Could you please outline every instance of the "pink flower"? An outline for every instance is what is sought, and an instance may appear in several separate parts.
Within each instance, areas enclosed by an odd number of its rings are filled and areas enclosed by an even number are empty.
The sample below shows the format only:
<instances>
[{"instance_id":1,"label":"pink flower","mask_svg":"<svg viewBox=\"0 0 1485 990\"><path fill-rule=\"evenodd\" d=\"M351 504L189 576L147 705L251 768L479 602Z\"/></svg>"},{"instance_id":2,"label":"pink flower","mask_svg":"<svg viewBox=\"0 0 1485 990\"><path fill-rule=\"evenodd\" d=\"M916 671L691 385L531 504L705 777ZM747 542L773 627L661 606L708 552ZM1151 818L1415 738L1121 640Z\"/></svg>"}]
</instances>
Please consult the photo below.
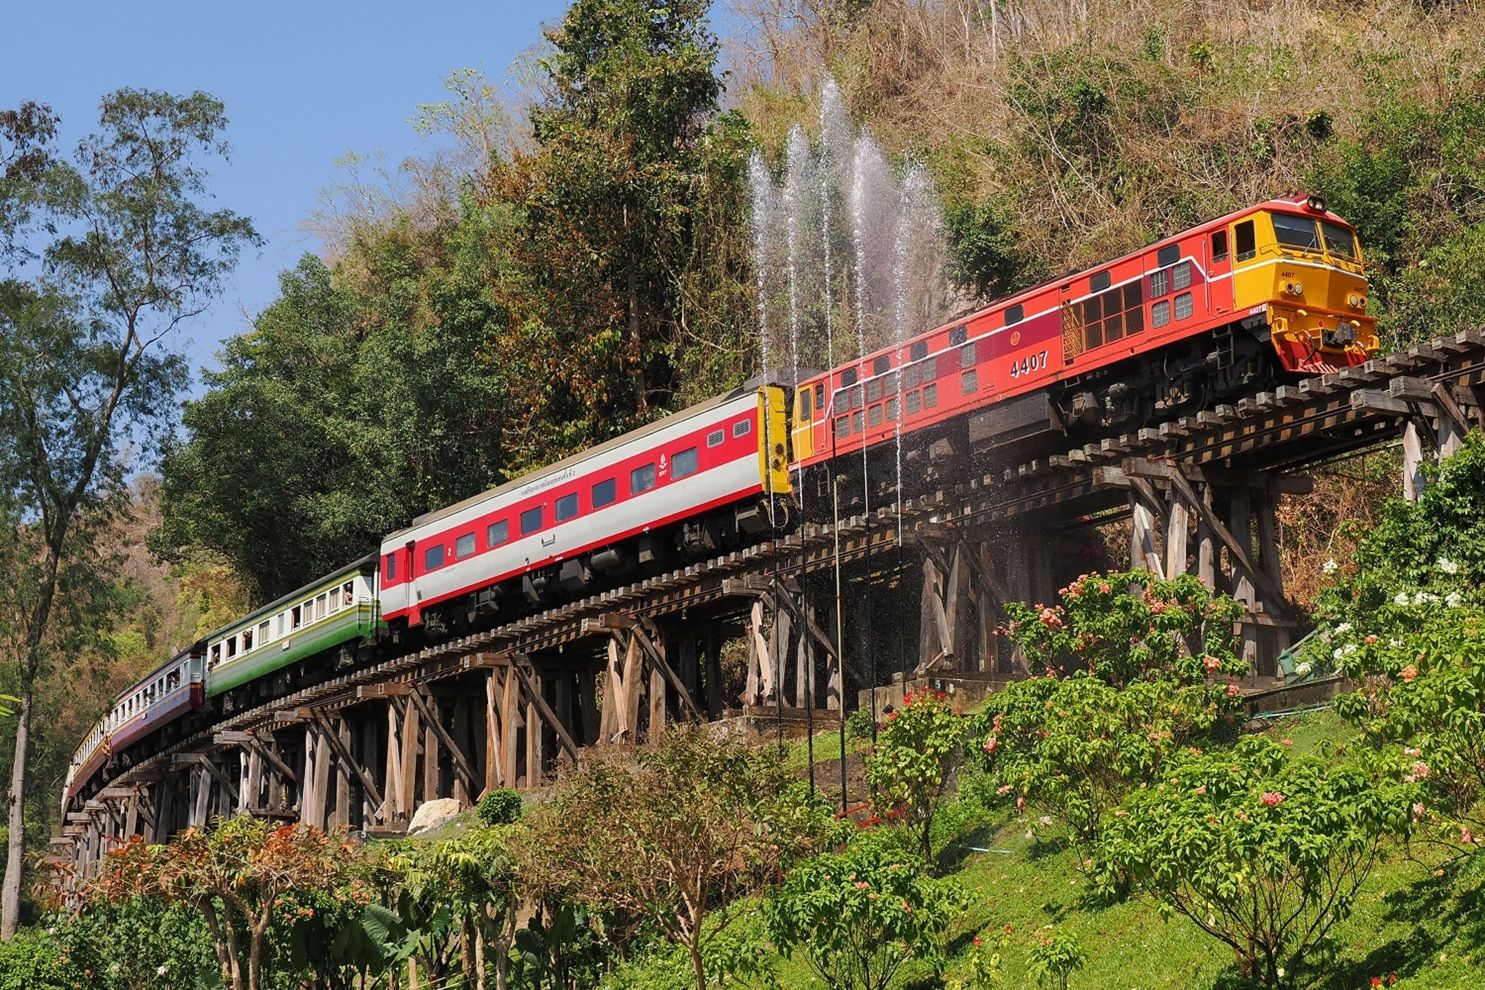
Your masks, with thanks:
<instances>
[{"instance_id":1,"label":"pink flower","mask_svg":"<svg viewBox=\"0 0 1485 990\"><path fill-rule=\"evenodd\" d=\"M1010 793L1013 789L1013 785L1005 784L997 788L997 795L1004 796Z\"/></svg>"},{"instance_id":2,"label":"pink flower","mask_svg":"<svg viewBox=\"0 0 1485 990\"><path fill-rule=\"evenodd\" d=\"M1406 682L1412 682L1418 675L1418 671L1416 667L1412 665L1408 665L1402 669L1400 673L1401 679Z\"/></svg>"},{"instance_id":3,"label":"pink flower","mask_svg":"<svg viewBox=\"0 0 1485 990\"><path fill-rule=\"evenodd\" d=\"M1024 811L1026 803L1024 797L1018 795L1016 802L1018 811Z\"/></svg>"},{"instance_id":4,"label":"pink flower","mask_svg":"<svg viewBox=\"0 0 1485 990\"><path fill-rule=\"evenodd\" d=\"M994 754L998 746L998 736L991 734L985 741L982 748L988 754Z\"/></svg>"},{"instance_id":5,"label":"pink flower","mask_svg":"<svg viewBox=\"0 0 1485 990\"><path fill-rule=\"evenodd\" d=\"M1421 750L1415 747L1406 747L1404 751L1406 755L1413 757L1417 757L1421 755Z\"/></svg>"},{"instance_id":6,"label":"pink flower","mask_svg":"<svg viewBox=\"0 0 1485 990\"><path fill-rule=\"evenodd\" d=\"M1415 802L1412 807L1412 814L1415 821L1421 821L1426 811L1426 806L1421 802Z\"/></svg>"},{"instance_id":7,"label":"pink flower","mask_svg":"<svg viewBox=\"0 0 1485 990\"><path fill-rule=\"evenodd\" d=\"M1293 740L1289 738L1285 738L1280 741L1280 745L1287 747L1292 747L1294 744Z\"/></svg>"},{"instance_id":8,"label":"pink flower","mask_svg":"<svg viewBox=\"0 0 1485 990\"><path fill-rule=\"evenodd\" d=\"M1042 609L1038 617L1040 622L1047 628L1053 630L1062 628L1063 622L1054 609L1047 607Z\"/></svg>"},{"instance_id":9,"label":"pink flower","mask_svg":"<svg viewBox=\"0 0 1485 990\"><path fill-rule=\"evenodd\" d=\"M972 945L977 948L982 946L982 941L980 937L977 936L972 939Z\"/></svg>"},{"instance_id":10,"label":"pink flower","mask_svg":"<svg viewBox=\"0 0 1485 990\"><path fill-rule=\"evenodd\" d=\"M860 890L865 890L869 888L869 883L864 881L859 881L854 884L855 889Z\"/></svg>"},{"instance_id":11,"label":"pink flower","mask_svg":"<svg viewBox=\"0 0 1485 990\"><path fill-rule=\"evenodd\" d=\"M1111 585L1107 582L1100 582L1099 587L1100 594L1109 594L1111 590Z\"/></svg>"},{"instance_id":12,"label":"pink flower","mask_svg":"<svg viewBox=\"0 0 1485 990\"><path fill-rule=\"evenodd\" d=\"M1280 792L1264 792L1260 798L1260 803L1267 807L1272 808L1277 806L1285 801L1285 795Z\"/></svg>"},{"instance_id":13,"label":"pink flower","mask_svg":"<svg viewBox=\"0 0 1485 990\"><path fill-rule=\"evenodd\" d=\"M1420 760L1413 762L1410 773L1404 778L1409 782L1413 782L1426 779L1430 776L1430 768L1426 763Z\"/></svg>"},{"instance_id":14,"label":"pink flower","mask_svg":"<svg viewBox=\"0 0 1485 990\"><path fill-rule=\"evenodd\" d=\"M1237 684L1234 682L1228 685L1226 692L1228 697L1236 697L1240 695L1241 691Z\"/></svg>"},{"instance_id":15,"label":"pink flower","mask_svg":"<svg viewBox=\"0 0 1485 990\"><path fill-rule=\"evenodd\" d=\"M1465 845L1474 844L1474 838L1472 830L1469 826L1464 826L1461 831L1461 840Z\"/></svg>"},{"instance_id":16,"label":"pink flower","mask_svg":"<svg viewBox=\"0 0 1485 990\"><path fill-rule=\"evenodd\" d=\"M1193 789L1193 793L1200 795L1205 795L1208 791L1207 786L1203 784Z\"/></svg>"},{"instance_id":17,"label":"pink flower","mask_svg":"<svg viewBox=\"0 0 1485 990\"><path fill-rule=\"evenodd\" d=\"M1364 641L1366 645L1374 645L1378 641L1378 637L1374 634L1370 634L1365 637Z\"/></svg>"},{"instance_id":18,"label":"pink flower","mask_svg":"<svg viewBox=\"0 0 1485 990\"><path fill-rule=\"evenodd\" d=\"M1208 674L1215 674L1221 669L1221 661L1217 658L1208 654L1203 660L1203 666Z\"/></svg>"}]
</instances>

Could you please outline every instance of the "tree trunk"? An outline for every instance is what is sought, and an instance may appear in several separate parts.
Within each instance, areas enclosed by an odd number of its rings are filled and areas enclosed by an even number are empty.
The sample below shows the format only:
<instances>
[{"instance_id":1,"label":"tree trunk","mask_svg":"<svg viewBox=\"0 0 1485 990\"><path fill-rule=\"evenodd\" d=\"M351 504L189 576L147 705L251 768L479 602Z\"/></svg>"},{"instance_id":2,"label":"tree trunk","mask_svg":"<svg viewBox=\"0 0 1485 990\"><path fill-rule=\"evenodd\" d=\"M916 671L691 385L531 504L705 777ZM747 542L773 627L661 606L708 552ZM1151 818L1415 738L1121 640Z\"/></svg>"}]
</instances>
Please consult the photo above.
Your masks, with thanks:
<instances>
[{"instance_id":1,"label":"tree trunk","mask_svg":"<svg viewBox=\"0 0 1485 990\"><path fill-rule=\"evenodd\" d=\"M688 943L687 949L692 961L694 975L696 983L696 990L706 990L706 979L702 955L699 948L700 927L698 924L698 940Z\"/></svg>"},{"instance_id":2,"label":"tree trunk","mask_svg":"<svg viewBox=\"0 0 1485 990\"><path fill-rule=\"evenodd\" d=\"M9 804L7 854L3 888L0 892L0 940L8 941L15 935L18 925L24 863L24 800L27 781L33 689L30 678L25 677L21 690L20 705L17 715L13 763L8 798Z\"/></svg>"},{"instance_id":3,"label":"tree trunk","mask_svg":"<svg viewBox=\"0 0 1485 990\"><path fill-rule=\"evenodd\" d=\"M635 384L639 413L644 414L648 408L648 389L644 350L641 335L640 309L635 263L631 258L627 271L627 285L628 305L627 319L630 342L636 363Z\"/></svg>"}]
</instances>

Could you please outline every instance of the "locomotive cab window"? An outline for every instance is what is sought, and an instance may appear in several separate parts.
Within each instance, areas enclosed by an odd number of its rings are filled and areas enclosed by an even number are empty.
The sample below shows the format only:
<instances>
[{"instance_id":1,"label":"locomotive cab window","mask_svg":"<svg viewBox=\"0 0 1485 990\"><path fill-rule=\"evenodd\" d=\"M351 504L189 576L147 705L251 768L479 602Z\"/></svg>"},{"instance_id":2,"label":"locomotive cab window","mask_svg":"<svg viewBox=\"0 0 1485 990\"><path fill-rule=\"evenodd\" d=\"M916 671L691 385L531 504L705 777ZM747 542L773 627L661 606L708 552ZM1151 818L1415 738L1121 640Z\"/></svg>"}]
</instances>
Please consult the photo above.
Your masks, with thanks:
<instances>
[{"instance_id":1,"label":"locomotive cab window","mask_svg":"<svg viewBox=\"0 0 1485 990\"><path fill-rule=\"evenodd\" d=\"M654 463L648 463L632 470L630 474L630 488L631 494L638 494L649 490L655 487L656 479L656 471Z\"/></svg>"},{"instance_id":2,"label":"locomotive cab window","mask_svg":"<svg viewBox=\"0 0 1485 990\"><path fill-rule=\"evenodd\" d=\"M1313 219L1277 213L1273 213L1271 217L1276 240L1283 245L1304 250L1318 250L1320 246L1316 223Z\"/></svg>"},{"instance_id":3,"label":"locomotive cab window","mask_svg":"<svg viewBox=\"0 0 1485 990\"><path fill-rule=\"evenodd\" d=\"M1008 308L1005 312L1005 325L1009 326L1024 320L1024 306L1021 304L1017 304Z\"/></svg>"},{"instance_id":4,"label":"locomotive cab window","mask_svg":"<svg viewBox=\"0 0 1485 990\"><path fill-rule=\"evenodd\" d=\"M445 550L442 544L431 546L424 550L423 561L425 571L430 571L443 566L445 557Z\"/></svg>"},{"instance_id":5,"label":"locomotive cab window","mask_svg":"<svg viewBox=\"0 0 1485 990\"><path fill-rule=\"evenodd\" d=\"M594 484L591 492L592 504L595 509L605 506L613 502L616 497L616 479L609 478Z\"/></svg>"},{"instance_id":6,"label":"locomotive cab window","mask_svg":"<svg viewBox=\"0 0 1485 990\"><path fill-rule=\"evenodd\" d=\"M1353 233L1345 228L1327 221L1321 221L1320 226L1325 242L1326 248L1329 252L1349 259L1357 258Z\"/></svg>"},{"instance_id":7,"label":"locomotive cab window","mask_svg":"<svg viewBox=\"0 0 1485 990\"><path fill-rule=\"evenodd\" d=\"M543 522L543 509L540 505L520 513L520 531L523 536L541 529Z\"/></svg>"},{"instance_id":8,"label":"locomotive cab window","mask_svg":"<svg viewBox=\"0 0 1485 990\"><path fill-rule=\"evenodd\" d=\"M890 357L885 354L874 359L873 364L873 375L883 375L890 369Z\"/></svg>"},{"instance_id":9,"label":"locomotive cab window","mask_svg":"<svg viewBox=\"0 0 1485 990\"><path fill-rule=\"evenodd\" d=\"M1236 260L1240 261L1250 259L1256 255L1256 245L1255 226L1253 220L1247 220L1235 225L1235 242Z\"/></svg>"},{"instance_id":10,"label":"locomotive cab window","mask_svg":"<svg viewBox=\"0 0 1485 990\"><path fill-rule=\"evenodd\" d=\"M502 520L488 526L486 535L487 537L487 546L492 548L506 542L508 535L508 521Z\"/></svg>"},{"instance_id":11,"label":"locomotive cab window","mask_svg":"<svg viewBox=\"0 0 1485 990\"><path fill-rule=\"evenodd\" d=\"M555 506L555 521L560 523L576 516L578 512L578 496L576 492L557 498Z\"/></svg>"},{"instance_id":12,"label":"locomotive cab window","mask_svg":"<svg viewBox=\"0 0 1485 990\"><path fill-rule=\"evenodd\" d=\"M698 469L698 448L692 447L677 453L672 457L672 480L679 480L694 474Z\"/></svg>"},{"instance_id":13,"label":"locomotive cab window","mask_svg":"<svg viewBox=\"0 0 1485 990\"><path fill-rule=\"evenodd\" d=\"M455 546L455 559L461 559L473 555L476 549L476 538L475 533L471 532L462 535L457 538Z\"/></svg>"},{"instance_id":14,"label":"locomotive cab window","mask_svg":"<svg viewBox=\"0 0 1485 990\"><path fill-rule=\"evenodd\" d=\"M1224 230L1215 232L1210 237L1211 260L1215 262L1224 260L1228 257L1227 232Z\"/></svg>"}]
</instances>

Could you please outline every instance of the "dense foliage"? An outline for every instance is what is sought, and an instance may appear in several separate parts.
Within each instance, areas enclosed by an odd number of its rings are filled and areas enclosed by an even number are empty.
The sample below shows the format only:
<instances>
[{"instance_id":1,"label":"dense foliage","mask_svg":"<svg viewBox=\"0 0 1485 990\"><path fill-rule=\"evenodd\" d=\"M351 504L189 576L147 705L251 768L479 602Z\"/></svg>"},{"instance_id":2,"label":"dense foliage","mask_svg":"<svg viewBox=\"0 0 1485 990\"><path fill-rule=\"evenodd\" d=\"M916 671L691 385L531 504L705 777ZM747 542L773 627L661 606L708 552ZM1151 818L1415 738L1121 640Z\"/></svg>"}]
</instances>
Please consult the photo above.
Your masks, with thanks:
<instances>
[{"instance_id":1,"label":"dense foliage","mask_svg":"<svg viewBox=\"0 0 1485 990\"><path fill-rule=\"evenodd\" d=\"M932 841L935 811L944 798L955 767L961 762L968 729L965 719L954 711L946 695L931 690L905 693L902 706L889 713L867 760L868 780L881 817L899 822L914 833L925 865L931 869L934 856Z\"/></svg>"}]
</instances>

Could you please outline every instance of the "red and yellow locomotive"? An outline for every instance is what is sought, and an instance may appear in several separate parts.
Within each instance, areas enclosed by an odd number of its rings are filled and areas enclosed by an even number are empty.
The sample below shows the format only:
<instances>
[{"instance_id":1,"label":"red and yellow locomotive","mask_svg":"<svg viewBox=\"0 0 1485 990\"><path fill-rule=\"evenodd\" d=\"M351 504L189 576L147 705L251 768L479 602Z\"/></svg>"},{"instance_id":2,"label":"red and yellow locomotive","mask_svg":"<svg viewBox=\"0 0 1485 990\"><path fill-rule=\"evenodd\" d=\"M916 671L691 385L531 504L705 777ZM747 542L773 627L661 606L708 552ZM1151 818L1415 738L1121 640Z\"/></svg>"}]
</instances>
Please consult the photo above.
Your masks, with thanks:
<instances>
[{"instance_id":1,"label":"red and yellow locomotive","mask_svg":"<svg viewBox=\"0 0 1485 990\"><path fill-rule=\"evenodd\" d=\"M1133 428L1292 380L1364 362L1378 351L1374 317L1367 315L1367 282L1354 230L1314 196L1271 200L1187 230L1101 266L1032 287L949 324L795 385L791 436L795 467L808 469L847 454L840 467L859 470L862 450L882 449L906 437L915 456L928 452L939 463L985 450L1028 455ZM884 485L889 481L886 465L871 465Z\"/></svg>"}]
</instances>

